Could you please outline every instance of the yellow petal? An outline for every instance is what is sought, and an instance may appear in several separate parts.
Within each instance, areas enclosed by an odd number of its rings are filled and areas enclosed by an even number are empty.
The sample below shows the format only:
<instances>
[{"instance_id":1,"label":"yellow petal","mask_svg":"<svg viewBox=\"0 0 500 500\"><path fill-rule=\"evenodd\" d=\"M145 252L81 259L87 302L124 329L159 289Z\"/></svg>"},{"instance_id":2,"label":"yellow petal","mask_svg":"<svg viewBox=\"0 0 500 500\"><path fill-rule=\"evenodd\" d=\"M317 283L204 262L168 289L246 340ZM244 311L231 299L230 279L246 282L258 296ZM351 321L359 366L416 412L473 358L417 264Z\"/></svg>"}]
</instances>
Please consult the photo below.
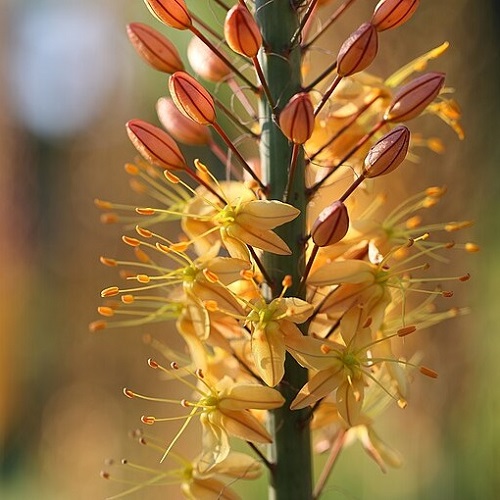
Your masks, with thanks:
<instances>
[{"instance_id":1,"label":"yellow petal","mask_svg":"<svg viewBox=\"0 0 500 500\"><path fill-rule=\"evenodd\" d=\"M344 381L338 388L336 394L336 398L337 408L340 415L350 426L354 426L358 424L362 406L364 393L364 386L363 382L360 378L359 380Z\"/></svg>"},{"instance_id":2,"label":"yellow petal","mask_svg":"<svg viewBox=\"0 0 500 500\"><path fill-rule=\"evenodd\" d=\"M239 208L236 220L237 224L247 226L256 226L263 229L273 229L294 219L300 214L300 210L288 204L274 200L259 200L247 203Z\"/></svg>"},{"instance_id":3,"label":"yellow petal","mask_svg":"<svg viewBox=\"0 0 500 500\"><path fill-rule=\"evenodd\" d=\"M208 418L212 415L204 413L200 416L200 422L202 425L203 435L202 439L203 451L198 461L198 470L202 473L206 473L213 467L224 460L228 455L230 451L229 438L226 430L220 425L214 424L211 418Z\"/></svg>"},{"instance_id":4,"label":"yellow petal","mask_svg":"<svg viewBox=\"0 0 500 500\"><path fill-rule=\"evenodd\" d=\"M279 300L285 305L287 314L287 320L294 322L299 324L305 322L312 314L314 310L314 306L303 300L295 297L289 298L283 298Z\"/></svg>"},{"instance_id":5,"label":"yellow petal","mask_svg":"<svg viewBox=\"0 0 500 500\"><path fill-rule=\"evenodd\" d=\"M308 280L308 284L315 286L322 286L345 283L355 284L360 283L373 283L375 280L375 273L377 268L373 265L367 262L358 260L347 260L345 261L337 261L322 265L319 269L312 273Z\"/></svg>"},{"instance_id":6,"label":"yellow petal","mask_svg":"<svg viewBox=\"0 0 500 500\"><path fill-rule=\"evenodd\" d=\"M418 57L398 70L386 79L385 84L390 87L396 87L402 84L406 80L415 72L422 72L427 66L428 62L442 55L449 47L449 42L445 42L437 47Z\"/></svg>"},{"instance_id":7,"label":"yellow petal","mask_svg":"<svg viewBox=\"0 0 500 500\"><path fill-rule=\"evenodd\" d=\"M315 402L328 395L336 389L342 381L343 375L340 367L333 369L320 371L309 380L309 382L304 385L292 402L290 408L293 410L298 410L315 403Z\"/></svg>"},{"instance_id":8,"label":"yellow petal","mask_svg":"<svg viewBox=\"0 0 500 500\"><path fill-rule=\"evenodd\" d=\"M206 269L216 274L219 279L224 285L228 285L242 278L240 272L251 268L251 264L247 260L235 258L221 257L217 257L212 259L205 264Z\"/></svg>"},{"instance_id":9,"label":"yellow petal","mask_svg":"<svg viewBox=\"0 0 500 500\"><path fill-rule=\"evenodd\" d=\"M290 255L291 251L287 244L276 234L267 229L260 229L255 226L242 226L238 224L232 224L225 229L228 235L241 241L251 246L273 253L281 255Z\"/></svg>"},{"instance_id":10,"label":"yellow petal","mask_svg":"<svg viewBox=\"0 0 500 500\"><path fill-rule=\"evenodd\" d=\"M183 493L189 500L239 500L240 496L233 491L224 483L214 478L193 478L188 482L184 482L181 487Z\"/></svg>"},{"instance_id":11,"label":"yellow petal","mask_svg":"<svg viewBox=\"0 0 500 500\"><path fill-rule=\"evenodd\" d=\"M267 385L273 387L279 383L283 377L284 373L285 347L282 335L278 332L272 332L266 333L266 329L256 329L253 333L251 343L252 352L257 371Z\"/></svg>"},{"instance_id":12,"label":"yellow petal","mask_svg":"<svg viewBox=\"0 0 500 500\"><path fill-rule=\"evenodd\" d=\"M254 479L258 477L262 474L262 466L258 461L249 455L239 452L231 451L226 459L222 462L213 467L211 473L218 474L222 474L226 476L233 477L240 479Z\"/></svg>"},{"instance_id":13,"label":"yellow petal","mask_svg":"<svg viewBox=\"0 0 500 500\"><path fill-rule=\"evenodd\" d=\"M255 384L242 384L234 385L224 394L220 395L219 408L226 408L231 410L258 409L264 410L277 408L283 405L285 400L281 394L276 390L269 387L266 387Z\"/></svg>"},{"instance_id":14,"label":"yellow petal","mask_svg":"<svg viewBox=\"0 0 500 500\"><path fill-rule=\"evenodd\" d=\"M247 441L263 443L268 443L272 442L272 437L261 423L247 410L239 411L234 411L221 408L219 411L213 412L209 415L211 419L222 427L231 435Z\"/></svg>"}]
</instances>

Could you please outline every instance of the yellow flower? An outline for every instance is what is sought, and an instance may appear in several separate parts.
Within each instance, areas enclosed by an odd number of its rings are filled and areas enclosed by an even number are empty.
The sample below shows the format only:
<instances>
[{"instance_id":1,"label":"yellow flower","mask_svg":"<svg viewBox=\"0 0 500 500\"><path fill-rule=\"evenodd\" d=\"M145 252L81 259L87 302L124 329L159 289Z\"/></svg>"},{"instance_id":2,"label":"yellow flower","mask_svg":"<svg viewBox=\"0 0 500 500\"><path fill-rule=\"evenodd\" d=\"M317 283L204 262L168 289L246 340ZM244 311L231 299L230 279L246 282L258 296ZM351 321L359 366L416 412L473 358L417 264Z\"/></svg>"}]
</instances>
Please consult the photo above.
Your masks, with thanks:
<instances>
[{"instance_id":1,"label":"yellow flower","mask_svg":"<svg viewBox=\"0 0 500 500\"><path fill-rule=\"evenodd\" d=\"M300 347L301 341L308 342L296 325L304 322L309 318L313 311L312 305L298 298L286 298L280 297L267 303L262 299L252 304L252 309L246 319L246 323L250 327L252 335L251 342L251 348L257 372L268 385L273 387L281 381L284 371L285 353L289 344L291 353L293 356Z\"/></svg>"}]
</instances>

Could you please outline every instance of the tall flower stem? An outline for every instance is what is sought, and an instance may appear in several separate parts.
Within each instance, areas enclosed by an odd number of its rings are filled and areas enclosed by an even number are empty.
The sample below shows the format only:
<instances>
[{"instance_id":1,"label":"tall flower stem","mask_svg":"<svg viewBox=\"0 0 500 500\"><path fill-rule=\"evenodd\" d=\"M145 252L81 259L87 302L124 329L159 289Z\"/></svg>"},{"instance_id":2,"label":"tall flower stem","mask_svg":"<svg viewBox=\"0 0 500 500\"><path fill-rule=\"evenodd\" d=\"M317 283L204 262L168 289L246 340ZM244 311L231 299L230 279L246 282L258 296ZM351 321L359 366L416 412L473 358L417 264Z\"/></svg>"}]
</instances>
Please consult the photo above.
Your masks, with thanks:
<instances>
[{"instance_id":1,"label":"tall flower stem","mask_svg":"<svg viewBox=\"0 0 500 500\"><path fill-rule=\"evenodd\" d=\"M282 133L273 118L273 111L264 96L260 103L261 129L260 151L263 181L267 185L269 199L282 199L288 188L287 200L301 211L301 215L277 231L293 251L291 256L284 256L264 253L263 264L270 276L272 285L268 290L268 300L280 295L277 287L286 275L292 275L293 284L289 291L291 295L298 296L298 289L304 266L304 244L306 232L305 212L306 206L304 175L304 158L302 150L296 157L293 181L287 186L293 146ZM292 411L288 408L297 392L307 380L307 372L288 355L285 364L285 375L278 388L287 401L282 407L272 412L269 425L274 440L270 454L270 460L274 465L272 470L269 498L276 500L289 500L294 498L308 500L312 499L312 475L310 433L307 425L303 425L305 414L304 410ZM283 108L291 97L301 90L301 55L300 46L291 42L300 25L297 11L299 3L288 0L256 0L256 19L263 37L263 48L259 55L261 66L278 111Z\"/></svg>"}]
</instances>

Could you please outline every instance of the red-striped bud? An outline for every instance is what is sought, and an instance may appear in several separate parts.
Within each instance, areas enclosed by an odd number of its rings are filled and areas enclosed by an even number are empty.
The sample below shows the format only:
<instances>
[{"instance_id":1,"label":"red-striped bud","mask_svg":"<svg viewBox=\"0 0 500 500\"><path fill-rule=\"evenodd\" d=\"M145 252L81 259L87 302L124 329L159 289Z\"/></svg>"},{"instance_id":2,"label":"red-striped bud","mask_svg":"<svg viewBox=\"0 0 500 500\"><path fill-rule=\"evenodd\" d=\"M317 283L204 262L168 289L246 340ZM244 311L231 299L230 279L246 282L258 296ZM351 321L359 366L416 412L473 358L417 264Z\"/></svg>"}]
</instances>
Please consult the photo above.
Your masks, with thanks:
<instances>
[{"instance_id":1,"label":"red-striped bud","mask_svg":"<svg viewBox=\"0 0 500 500\"><path fill-rule=\"evenodd\" d=\"M396 169L404 160L408 150L410 138L410 132L407 127L401 125L396 127L385 135L374 145L370 149L365 159L363 173L365 177L370 178L388 174Z\"/></svg>"},{"instance_id":2,"label":"red-striped bud","mask_svg":"<svg viewBox=\"0 0 500 500\"><path fill-rule=\"evenodd\" d=\"M184 0L145 0L146 5L152 14L161 22L171 27L181 30L189 29L192 24L192 20Z\"/></svg>"},{"instance_id":3,"label":"red-striped bud","mask_svg":"<svg viewBox=\"0 0 500 500\"><path fill-rule=\"evenodd\" d=\"M279 124L282 131L287 138L296 144L304 144L311 136L314 129L314 109L309 94L302 92L294 95L281 112L279 116Z\"/></svg>"},{"instance_id":4,"label":"red-striped bud","mask_svg":"<svg viewBox=\"0 0 500 500\"><path fill-rule=\"evenodd\" d=\"M185 168L186 164L185 160L179 148L173 139L163 130L151 124L139 119L134 119L127 122L126 126L128 135L131 141L141 155L149 162L165 169L181 170Z\"/></svg>"},{"instance_id":5,"label":"red-striped bud","mask_svg":"<svg viewBox=\"0 0 500 500\"><path fill-rule=\"evenodd\" d=\"M384 117L386 121L400 122L407 121L420 115L425 108L435 99L444 85L445 73L431 72L416 78L400 88L394 97L391 104L385 112Z\"/></svg>"},{"instance_id":6,"label":"red-striped bud","mask_svg":"<svg viewBox=\"0 0 500 500\"><path fill-rule=\"evenodd\" d=\"M202 125L211 124L215 122L216 117L214 100L208 91L191 76L185 72L177 72L169 78L169 89L173 100L178 109L187 117Z\"/></svg>"},{"instance_id":7,"label":"red-striped bud","mask_svg":"<svg viewBox=\"0 0 500 500\"><path fill-rule=\"evenodd\" d=\"M226 78L231 72L231 70L215 52L197 37L193 37L188 45L187 54L189 62L193 70L203 78L210 81L218 83Z\"/></svg>"},{"instance_id":8,"label":"red-striped bud","mask_svg":"<svg viewBox=\"0 0 500 500\"><path fill-rule=\"evenodd\" d=\"M314 243L319 247L329 246L338 242L346 235L349 225L349 218L347 209L343 202L339 201L335 201L329 206L322 210L312 227L311 234Z\"/></svg>"},{"instance_id":9,"label":"red-striped bud","mask_svg":"<svg viewBox=\"0 0 500 500\"><path fill-rule=\"evenodd\" d=\"M407 22L412 16L416 10L419 4L419 0L381 0L375 7L372 17L371 22L379 32L398 27Z\"/></svg>"},{"instance_id":10,"label":"red-striped bud","mask_svg":"<svg viewBox=\"0 0 500 500\"><path fill-rule=\"evenodd\" d=\"M180 112L177 107L171 99L162 96L157 102L156 109L159 119L166 131L178 141L188 145L205 145L209 143L211 136L208 127L195 122Z\"/></svg>"},{"instance_id":11,"label":"red-striped bud","mask_svg":"<svg viewBox=\"0 0 500 500\"><path fill-rule=\"evenodd\" d=\"M245 6L239 3L229 10L226 16L224 26L224 36L230 48L235 52L248 57L252 57L256 56L262 44L262 37L258 26L252 15Z\"/></svg>"},{"instance_id":12,"label":"red-striped bud","mask_svg":"<svg viewBox=\"0 0 500 500\"><path fill-rule=\"evenodd\" d=\"M354 32L347 39L340 48L337 58L337 73L341 76L345 77L361 71L370 65L376 56L378 48L378 40L377 31L371 23L364 23Z\"/></svg>"},{"instance_id":13,"label":"red-striped bud","mask_svg":"<svg viewBox=\"0 0 500 500\"><path fill-rule=\"evenodd\" d=\"M127 33L130 41L142 59L154 68L165 73L172 73L183 70L184 66L177 50L173 44L165 37L160 33L147 25L140 23L132 23L127 26Z\"/></svg>"}]
</instances>

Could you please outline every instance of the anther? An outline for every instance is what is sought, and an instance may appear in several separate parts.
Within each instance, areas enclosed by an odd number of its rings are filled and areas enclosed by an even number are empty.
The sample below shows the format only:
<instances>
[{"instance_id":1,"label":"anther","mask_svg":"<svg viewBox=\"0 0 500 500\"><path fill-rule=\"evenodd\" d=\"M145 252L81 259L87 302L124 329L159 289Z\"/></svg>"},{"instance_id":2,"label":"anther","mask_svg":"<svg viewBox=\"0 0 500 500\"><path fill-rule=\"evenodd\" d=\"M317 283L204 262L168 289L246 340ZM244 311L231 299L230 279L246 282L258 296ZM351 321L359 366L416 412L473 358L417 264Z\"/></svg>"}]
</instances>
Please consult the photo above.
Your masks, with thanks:
<instances>
[{"instance_id":1,"label":"anther","mask_svg":"<svg viewBox=\"0 0 500 500\"><path fill-rule=\"evenodd\" d=\"M135 300L134 296L130 294L125 295L121 296L121 301L125 304L130 304L134 302Z\"/></svg>"},{"instance_id":2,"label":"anther","mask_svg":"<svg viewBox=\"0 0 500 500\"><path fill-rule=\"evenodd\" d=\"M94 199L94 203L97 208L105 210L111 210L113 206L110 202L98 199Z\"/></svg>"},{"instance_id":3,"label":"anther","mask_svg":"<svg viewBox=\"0 0 500 500\"><path fill-rule=\"evenodd\" d=\"M119 294L119 288L116 286L111 286L101 291L101 297L103 297L103 298L115 296Z\"/></svg>"},{"instance_id":4,"label":"anther","mask_svg":"<svg viewBox=\"0 0 500 500\"><path fill-rule=\"evenodd\" d=\"M117 223L119 219L116 213L105 213L105 214L101 214L100 219L101 223L104 224L113 224Z\"/></svg>"},{"instance_id":5,"label":"anther","mask_svg":"<svg viewBox=\"0 0 500 500\"><path fill-rule=\"evenodd\" d=\"M450 290L445 290L447 291L442 291L441 294L444 298L451 298L454 294L454 292Z\"/></svg>"},{"instance_id":6,"label":"anther","mask_svg":"<svg viewBox=\"0 0 500 500\"><path fill-rule=\"evenodd\" d=\"M196 369L195 373L196 375L199 379L203 379L204 377L203 370L201 368L197 368L199 369Z\"/></svg>"},{"instance_id":7,"label":"anther","mask_svg":"<svg viewBox=\"0 0 500 500\"><path fill-rule=\"evenodd\" d=\"M140 421L146 425L153 425L155 422L155 417L150 416L146 416L142 415Z\"/></svg>"},{"instance_id":8,"label":"anther","mask_svg":"<svg viewBox=\"0 0 500 500\"><path fill-rule=\"evenodd\" d=\"M243 270L241 271L240 272L240 277L243 279L248 280L252 280L254 276L254 274L252 270Z\"/></svg>"},{"instance_id":9,"label":"anther","mask_svg":"<svg viewBox=\"0 0 500 500\"><path fill-rule=\"evenodd\" d=\"M117 261L114 259L101 256L99 259L101 263L107 266L112 267L116 266L117 265Z\"/></svg>"},{"instance_id":10,"label":"anther","mask_svg":"<svg viewBox=\"0 0 500 500\"><path fill-rule=\"evenodd\" d=\"M291 275L287 275L283 278L282 282L282 286L285 288L289 288L291 287L293 282L292 280L292 276Z\"/></svg>"},{"instance_id":11,"label":"anther","mask_svg":"<svg viewBox=\"0 0 500 500\"><path fill-rule=\"evenodd\" d=\"M89 328L90 332L94 333L97 331L105 329L107 326L107 322L102 320L98 320L91 323L90 322Z\"/></svg>"},{"instance_id":12,"label":"anther","mask_svg":"<svg viewBox=\"0 0 500 500\"><path fill-rule=\"evenodd\" d=\"M208 281L212 283L218 283L219 281L217 274L205 268L204 270L203 268L203 274Z\"/></svg>"},{"instance_id":13,"label":"anther","mask_svg":"<svg viewBox=\"0 0 500 500\"><path fill-rule=\"evenodd\" d=\"M131 399L135 397L134 392L127 388L123 388L123 391L122 391L125 396Z\"/></svg>"},{"instance_id":14,"label":"anther","mask_svg":"<svg viewBox=\"0 0 500 500\"><path fill-rule=\"evenodd\" d=\"M100 471L100 477L103 479L108 479L110 478L110 474L106 471Z\"/></svg>"},{"instance_id":15,"label":"anther","mask_svg":"<svg viewBox=\"0 0 500 500\"><path fill-rule=\"evenodd\" d=\"M153 235L152 231L148 230L150 229L143 228L139 226L136 226L135 229L137 233L141 236L145 238L151 238Z\"/></svg>"},{"instance_id":16,"label":"anther","mask_svg":"<svg viewBox=\"0 0 500 500\"><path fill-rule=\"evenodd\" d=\"M215 312L219 310L218 305L216 301L214 300L207 300L203 302L205 309L210 312Z\"/></svg>"},{"instance_id":17,"label":"anther","mask_svg":"<svg viewBox=\"0 0 500 500\"><path fill-rule=\"evenodd\" d=\"M177 362L171 362L170 365L171 369L178 370L179 368L179 366Z\"/></svg>"},{"instance_id":18,"label":"anther","mask_svg":"<svg viewBox=\"0 0 500 500\"><path fill-rule=\"evenodd\" d=\"M459 281L463 282L468 281L471 277L470 273L466 273L466 274L460 277L459 276Z\"/></svg>"},{"instance_id":19,"label":"anther","mask_svg":"<svg viewBox=\"0 0 500 500\"><path fill-rule=\"evenodd\" d=\"M323 354L328 354L331 350L331 349L328 345L324 344L322 344L320 348Z\"/></svg>"},{"instance_id":20,"label":"anther","mask_svg":"<svg viewBox=\"0 0 500 500\"><path fill-rule=\"evenodd\" d=\"M135 209L136 213L140 214L141 215L150 216L155 214L156 212L156 210L151 208L139 208L139 207Z\"/></svg>"},{"instance_id":21,"label":"anther","mask_svg":"<svg viewBox=\"0 0 500 500\"><path fill-rule=\"evenodd\" d=\"M370 317L368 317L363 325L363 328L369 328L372 323L373 319L370 315Z\"/></svg>"},{"instance_id":22,"label":"anther","mask_svg":"<svg viewBox=\"0 0 500 500\"><path fill-rule=\"evenodd\" d=\"M128 245L134 247L136 247L140 245L141 243L138 239L127 236L123 235L125 236L122 236L122 241Z\"/></svg>"},{"instance_id":23,"label":"anther","mask_svg":"<svg viewBox=\"0 0 500 500\"><path fill-rule=\"evenodd\" d=\"M124 171L130 175L138 175L140 172L139 168L135 165L130 163L126 163L124 166Z\"/></svg>"},{"instance_id":24,"label":"anther","mask_svg":"<svg viewBox=\"0 0 500 500\"><path fill-rule=\"evenodd\" d=\"M397 402L398 406L402 409L404 409L408 406L408 402L404 399L400 398Z\"/></svg>"},{"instance_id":25,"label":"anther","mask_svg":"<svg viewBox=\"0 0 500 500\"><path fill-rule=\"evenodd\" d=\"M114 310L110 307L101 306L97 308L99 314L106 317L110 317L114 316Z\"/></svg>"},{"instance_id":26,"label":"anther","mask_svg":"<svg viewBox=\"0 0 500 500\"><path fill-rule=\"evenodd\" d=\"M128 460L126 459L121 459L121 463L122 465L126 465L128 462Z\"/></svg>"},{"instance_id":27,"label":"anther","mask_svg":"<svg viewBox=\"0 0 500 500\"><path fill-rule=\"evenodd\" d=\"M168 170L164 170L164 175L166 179L170 182L174 184L178 184L180 181L180 180L177 176L173 174L169 171Z\"/></svg>"},{"instance_id":28,"label":"anther","mask_svg":"<svg viewBox=\"0 0 500 500\"><path fill-rule=\"evenodd\" d=\"M417 330L416 326L412 326L403 327L397 331L397 335L400 337L403 337L415 332Z\"/></svg>"},{"instance_id":29,"label":"anther","mask_svg":"<svg viewBox=\"0 0 500 500\"><path fill-rule=\"evenodd\" d=\"M152 369L156 369L160 366L159 365L156 361L151 358L150 357L147 361L149 367L154 368Z\"/></svg>"},{"instance_id":30,"label":"anther","mask_svg":"<svg viewBox=\"0 0 500 500\"><path fill-rule=\"evenodd\" d=\"M424 366L420 366L419 369L420 373L421 373L424 375L434 379L438 377L438 373L433 370L429 368Z\"/></svg>"},{"instance_id":31,"label":"anther","mask_svg":"<svg viewBox=\"0 0 500 500\"><path fill-rule=\"evenodd\" d=\"M135 247L134 250L135 257L141 262L144 263L148 263L150 262L150 258L149 257L143 250L138 247Z\"/></svg>"},{"instance_id":32,"label":"anther","mask_svg":"<svg viewBox=\"0 0 500 500\"><path fill-rule=\"evenodd\" d=\"M465 250L470 253L475 253L479 251L480 249L479 245L469 242L465 244Z\"/></svg>"}]
</instances>

